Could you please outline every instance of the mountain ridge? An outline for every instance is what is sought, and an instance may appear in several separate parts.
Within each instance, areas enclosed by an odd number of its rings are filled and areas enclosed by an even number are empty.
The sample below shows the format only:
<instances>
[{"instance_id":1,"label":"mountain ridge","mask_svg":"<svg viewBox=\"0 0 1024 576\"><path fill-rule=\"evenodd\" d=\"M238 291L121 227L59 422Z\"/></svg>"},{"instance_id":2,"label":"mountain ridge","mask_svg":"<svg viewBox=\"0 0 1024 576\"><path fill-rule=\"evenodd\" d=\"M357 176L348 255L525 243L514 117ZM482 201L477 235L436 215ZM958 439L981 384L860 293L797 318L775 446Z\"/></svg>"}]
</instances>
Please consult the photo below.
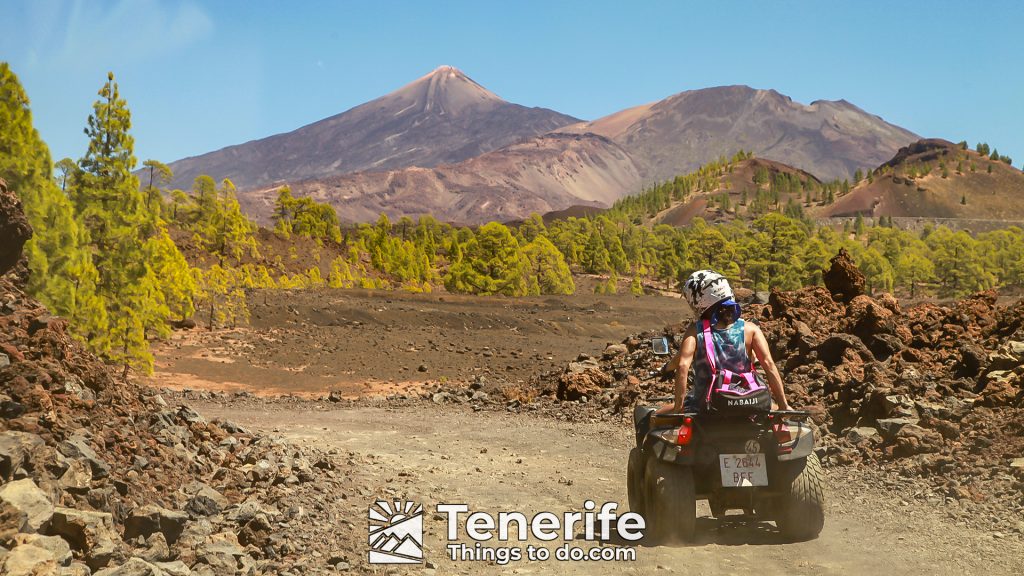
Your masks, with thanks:
<instances>
[{"instance_id":1,"label":"mountain ridge","mask_svg":"<svg viewBox=\"0 0 1024 576\"><path fill-rule=\"evenodd\" d=\"M689 172L722 155L730 155L739 150L750 150L760 157L772 159L811 173L823 180L848 178L856 170L874 167L889 159L898 148L920 139L916 134L889 123L845 100L816 100L809 104L802 104L773 89L755 89L745 85L731 85L683 91L654 102L626 109L595 120L560 128L555 131L578 133L590 131L610 137L625 148L643 170L646 185Z\"/></svg>"},{"instance_id":2,"label":"mountain ridge","mask_svg":"<svg viewBox=\"0 0 1024 576\"><path fill-rule=\"evenodd\" d=\"M509 220L526 217L532 212L545 213L575 205L608 206L621 195L621 191L639 191L640 174L627 154L610 139L594 134L570 134L552 133L521 142L454 164L444 164L431 168L413 167L381 172L369 171L290 183L293 193L331 204L342 221L355 222L375 220L382 211L392 217L430 215L445 221L467 224L477 224L492 220ZM265 223L270 217L279 187L269 187L239 196L243 209Z\"/></svg>"},{"instance_id":3,"label":"mountain ridge","mask_svg":"<svg viewBox=\"0 0 1024 576\"><path fill-rule=\"evenodd\" d=\"M297 194L310 193L334 206L342 220L374 220L380 212L396 216L432 213L439 218L470 223L527 217L531 211L550 212L574 206L608 206L617 199L651 185L691 171L712 160L746 150L826 179L850 177L856 169L869 169L891 158L895 151L919 137L843 100L800 103L774 90L738 85L689 90L586 122L544 108L529 108L506 102L453 66L442 66L388 94L295 130L170 163L176 177L171 187L189 188L194 177L203 173L232 180L239 189L239 200L252 216L267 221L270 193L288 183Z\"/></svg>"},{"instance_id":4,"label":"mountain ridge","mask_svg":"<svg viewBox=\"0 0 1024 576\"><path fill-rule=\"evenodd\" d=\"M175 176L170 186L188 190L196 176L207 173L217 179L230 178L239 189L250 189L274 183L369 170L387 170L412 166L427 167L464 160L578 121L573 117L543 108L530 108L504 101L454 67L442 66L390 93L337 114L292 130L175 161L169 164Z\"/></svg>"}]
</instances>

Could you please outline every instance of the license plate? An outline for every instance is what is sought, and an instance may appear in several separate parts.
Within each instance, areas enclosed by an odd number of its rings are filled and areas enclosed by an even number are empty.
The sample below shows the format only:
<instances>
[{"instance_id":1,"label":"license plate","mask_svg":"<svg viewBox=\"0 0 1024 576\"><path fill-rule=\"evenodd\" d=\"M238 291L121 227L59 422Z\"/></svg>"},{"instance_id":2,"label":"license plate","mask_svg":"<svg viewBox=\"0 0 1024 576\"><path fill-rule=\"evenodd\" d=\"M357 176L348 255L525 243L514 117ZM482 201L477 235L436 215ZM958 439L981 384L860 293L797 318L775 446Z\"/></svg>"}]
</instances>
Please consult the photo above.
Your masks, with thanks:
<instances>
[{"instance_id":1,"label":"license plate","mask_svg":"<svg viewBox=\"0 0 1024 576\"><path fill-rule=\"evenodd\" d=\"M723 487L768 486L768 479L764 453L756 453L754 454L720 454L720 467Z\"/></svg>"}]
</instances>

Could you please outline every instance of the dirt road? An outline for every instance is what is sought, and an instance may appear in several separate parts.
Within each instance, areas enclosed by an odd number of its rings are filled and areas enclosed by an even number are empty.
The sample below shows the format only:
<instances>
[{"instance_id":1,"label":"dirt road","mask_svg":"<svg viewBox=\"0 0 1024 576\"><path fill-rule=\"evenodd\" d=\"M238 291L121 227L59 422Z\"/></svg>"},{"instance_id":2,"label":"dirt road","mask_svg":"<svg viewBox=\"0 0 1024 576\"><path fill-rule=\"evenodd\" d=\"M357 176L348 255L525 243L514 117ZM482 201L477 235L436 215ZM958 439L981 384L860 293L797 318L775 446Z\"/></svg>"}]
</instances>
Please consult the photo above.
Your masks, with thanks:
<instances>
[{"instance_id":1,"label":"dirt road","mask_svg":"<svg viewBox=\"0 0 1024 576\"><path fill-rule=\"evenodd\" d=\"M426 568L402 568L397 573L478 574L516 573L523 574L794 574L1020 574L1024 566L1024 545L1019 538L1005 538L953 525L942 510L904 499L884 487L866 485L865 476L852 469L830 471L826 528L816 541L785 545L771 523L718 522L706 517L698 523L699 542L686 547L638 546L634 562L514 562L508 568L482 562L454 562L446 557L445 518L434 514L437 503L466 503L471 511L519 511L524 513L580 511L585 500L626 502L624 464L630 441L626 431L607 424L570 424L542 418L423 404L412 408L365 407L321 410L271 403L255 408L218 404L196 405L207 416L221 416L254 428L278 433L288 441L350 451L363 463L355 473L368 492L348 495L354 510L364 510L376 496L407 497L424 503ZM365 556L352 561L353 569L365 569ZM535 543L553 550L563 542ZM361 516L350 519L357 527L367 520Z\"/></svg>"}]
</instances>

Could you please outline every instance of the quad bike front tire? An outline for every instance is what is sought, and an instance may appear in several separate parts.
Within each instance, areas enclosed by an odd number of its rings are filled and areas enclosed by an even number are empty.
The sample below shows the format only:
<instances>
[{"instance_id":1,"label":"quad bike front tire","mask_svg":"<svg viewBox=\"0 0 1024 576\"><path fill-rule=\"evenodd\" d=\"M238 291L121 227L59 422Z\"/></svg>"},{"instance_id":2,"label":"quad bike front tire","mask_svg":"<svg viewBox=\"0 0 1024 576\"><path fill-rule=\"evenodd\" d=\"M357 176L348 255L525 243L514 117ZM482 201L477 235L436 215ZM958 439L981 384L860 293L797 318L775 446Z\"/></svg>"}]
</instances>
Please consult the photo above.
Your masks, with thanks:
<instances>
[{"instance_id":1,"label":"quad bike front tire","mask_svg":"<svg viewBox=\"0 0 1024 576\"><path fill-rule=\"evenodd\" d=\"M643 516L646 515L645 494L643 479L644 468L643 453L639 447L633 447L629 453L627 465L627 488L629 508L631 512L636 512Z\"/></svg>"},{"instance_id":2,"label":"quad bike front tire","mask_svg":"<svg viewBox=\"0 0 1024 576\"><path fill-rule=\"evenodd\" d=\"M696 497L693 470L689 467L672 465L651 457L646 466L645 483L647 490L645 504L648 533L658 542L688 542L693 540L696 522Z\"/></svg>"},{"instance_id":3,"label":"quad bike front tire","mask_svg":"<svg viewBox=\"0 0 1024 576\"><path fill-rule=\"evenodd\" d=\"M824 524L824 476L820 462L816 454L812 452L804 461L795 460L785 463L783 480L788 480L788 485L782 485L782 494L777 503L775 514L776 522L785 539L796 542L814 539L820 534Z\"/></svg>"}]
</instances>

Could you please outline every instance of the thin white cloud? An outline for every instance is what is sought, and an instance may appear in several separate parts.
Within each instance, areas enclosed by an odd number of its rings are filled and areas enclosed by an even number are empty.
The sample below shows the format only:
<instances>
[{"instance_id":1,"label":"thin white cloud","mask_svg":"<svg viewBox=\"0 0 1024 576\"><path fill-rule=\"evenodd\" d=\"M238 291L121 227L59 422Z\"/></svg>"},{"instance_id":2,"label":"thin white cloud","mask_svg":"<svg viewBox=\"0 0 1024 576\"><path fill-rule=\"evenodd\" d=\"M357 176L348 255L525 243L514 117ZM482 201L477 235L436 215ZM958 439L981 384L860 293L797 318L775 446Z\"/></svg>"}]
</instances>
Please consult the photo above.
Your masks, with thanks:
<instances>
[{"instance_id":1,"label":"thin white cloud","mask_svg":"<svg viewBox=\"0 0 1024 576\"><path fill-rule=\"evenodd\" d=\"M203 8L188 0L123 0L107 4L81 0L68 1L34 2L30 16L32 31L32 48L38 64L59 66L101 65L108 66L145 62L177 51L212 35L214 28L213 21Z\"/></svg>"}]
</instances>

